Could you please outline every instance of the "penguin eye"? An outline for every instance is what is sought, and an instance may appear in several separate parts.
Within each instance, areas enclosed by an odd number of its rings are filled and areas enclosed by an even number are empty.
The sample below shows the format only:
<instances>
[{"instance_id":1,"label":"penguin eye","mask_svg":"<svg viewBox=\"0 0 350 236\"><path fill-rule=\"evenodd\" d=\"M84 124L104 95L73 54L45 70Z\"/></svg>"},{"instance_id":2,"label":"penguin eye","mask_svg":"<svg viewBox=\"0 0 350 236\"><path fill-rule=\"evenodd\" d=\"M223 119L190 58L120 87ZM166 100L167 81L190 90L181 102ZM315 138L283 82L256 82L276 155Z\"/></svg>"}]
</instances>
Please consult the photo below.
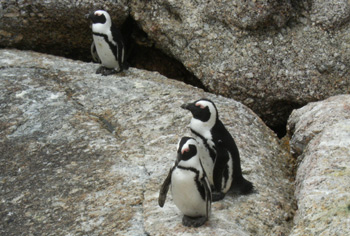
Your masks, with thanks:
<instances>
[{"instance_id":1,"label":"penguin eye","mask_svg":"<svg viewBox=\"0 0 350 236\"><path fill-rule=\"evenodd\" d=\"M199 103L197 103L194 105L199 106L202 110L203 108L204 110L205 106Z\"/></svg>"}]
</instances>

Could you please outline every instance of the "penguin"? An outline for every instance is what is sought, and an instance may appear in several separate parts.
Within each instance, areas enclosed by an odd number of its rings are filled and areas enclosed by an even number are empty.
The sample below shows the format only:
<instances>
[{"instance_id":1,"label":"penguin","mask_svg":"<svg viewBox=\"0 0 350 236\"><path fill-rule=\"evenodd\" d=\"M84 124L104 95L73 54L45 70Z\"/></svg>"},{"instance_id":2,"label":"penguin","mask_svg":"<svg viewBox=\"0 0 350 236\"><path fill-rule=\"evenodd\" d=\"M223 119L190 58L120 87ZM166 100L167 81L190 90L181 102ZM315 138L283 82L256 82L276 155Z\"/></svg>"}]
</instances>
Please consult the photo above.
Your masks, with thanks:
<instances>
[{"instance_id":1,"label":"penguin","mask_svg":"<svg viewBox=\"0 0 350 236\"><path fill-rule=\"evenodd\" d=\"M200 145L201 155L203 166L209 178L208 177L213 193L213 201L217 201L223 199L228 191L231 190L239 194L248 194L253 192L254 187L252 183L243 177L241 168L239 151L233 138L219 118L218 111L215 104L211 100L205 99L201 99L194 102L181 105L181 108L188 110L192 113L192 118L190 124L191 131Z\"/></svg>"},{"instance_id":2,"label":"penguin","mask_svg":"<svg viewBox=\"0 0 350 236\"><path fill-rule=\"evenodd\" d=\"M97 10L87 15L87 16L92 22L93 42L91 46L91 54L94 61L101 62L102 66L98 68L96 72L97 74L108 75L123 71L124 68L127 69L124 62L125 53L125 49L123 39L120 31L116 28L112 22L109 14L105 11L101 10Z\"/></svg>"},{"instance_id":3,"label":"penguin","mask_svg":"<svg viewBox=\"0 0 350 236\"><path fill-rule=\"evenodd\" d=\"M164 182L161 187L158 200L159 206L163 207L165 202L167 193L170 186L174 203L184 215L182 219L182 225L190 227L198 227L204 224L209 218L211 207L211 202L212 202L210 185L200 160L198 149L198 144L194 138L184 137L180 139L177 148L177 158L174 165L170 170Z\"/></svg>"}]
</instances>

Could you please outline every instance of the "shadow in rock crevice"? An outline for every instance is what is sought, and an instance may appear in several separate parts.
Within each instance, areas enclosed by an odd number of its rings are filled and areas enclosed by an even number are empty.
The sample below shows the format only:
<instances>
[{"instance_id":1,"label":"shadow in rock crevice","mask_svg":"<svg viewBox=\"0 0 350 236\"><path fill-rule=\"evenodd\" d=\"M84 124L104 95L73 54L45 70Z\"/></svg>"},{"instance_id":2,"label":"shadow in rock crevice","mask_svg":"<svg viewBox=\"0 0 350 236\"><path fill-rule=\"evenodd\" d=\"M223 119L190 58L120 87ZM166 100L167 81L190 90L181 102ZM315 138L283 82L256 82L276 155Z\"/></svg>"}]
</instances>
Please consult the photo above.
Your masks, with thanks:
<instances>
[{"instance_id":1,"label":"shadow in rock crevice","mask_svg":"<svg viewBox=\"0 0 350 236\"><path fill-rule=\"evenodd\" d=\"M276 101L270 106L277 108L273 113L266 115L262 115L261 118L269 128L273 130L280 139L284 137L287 133L287 125L288 119L294 109L297 109L301 107L306 104L298 104L300 103L284 100L278 100L280 101ZM274 121L272 122L269 121Z\"/></svg>"},{"instance_id":2,"label":"shadow in rock crevice","mask_svg":"<svg viewBox=\"0 0 350 236\"><path fill-rule=\"evenodd\" d=\"M122 32L126 46L127 52L126 59L132 68L133 67L150 71L156 71L168 78L177 80L189 84L207 91L207 90L203 84L194 74L187 70L183 64L177 60L169 56L163 52L159 49L155 47L154 42L148 38L147 34L138 26L135 20L134 21L130 15L121 27Z\"/></svg>"}]
</instances>

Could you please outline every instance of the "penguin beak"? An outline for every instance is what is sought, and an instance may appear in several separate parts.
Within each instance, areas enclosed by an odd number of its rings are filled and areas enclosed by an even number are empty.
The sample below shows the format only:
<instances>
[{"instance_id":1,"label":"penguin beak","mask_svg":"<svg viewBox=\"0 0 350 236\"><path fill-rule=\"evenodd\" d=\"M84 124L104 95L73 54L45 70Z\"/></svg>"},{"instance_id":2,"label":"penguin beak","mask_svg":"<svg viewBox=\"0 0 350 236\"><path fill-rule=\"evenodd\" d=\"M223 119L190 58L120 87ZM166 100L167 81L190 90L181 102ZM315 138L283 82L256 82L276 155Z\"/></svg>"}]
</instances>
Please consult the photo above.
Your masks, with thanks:
<instances>
[{"instance_id":1,"label":"penguin beak","mask_svg":"<svg viewBox=\"0 0 350 236\"><path fill-rule=\"evenodd\" d=\"M193 103L185 103L187 104L182 104L181 107L182 108L186 110L192 111L195 107L195 104Z\"/></svg>"},{"instance_id":2,"label":"penguin beak","mask_svg":"<svg viewBox=\"0 0 350 236\"><path fill-rule=\"evenodd\" d=\"M177 153L176 163L176 167L177 166L181 159L181 153L179 153L181 152Z\"/></svg>"},{"instance_id":3,"label":"penguin beak","mask_svg":"<svg viewBox=\"0 0 350 236\"><path fill-rule=\"evenodd\" d=\"M187 109L188 104L183 104L182 103L181 108L186 109Z\"/></svg>"},{"instance_id":4,"label":"penguin beak","mask_svg":"<svg viewBox=\"0 0 350 236\"><path fill-rule=\"evenodd\" d=\"M91 12L87 14L84 16L88 19L92 19L94 15L94 12Z\"/></svg>"}]
</instances>

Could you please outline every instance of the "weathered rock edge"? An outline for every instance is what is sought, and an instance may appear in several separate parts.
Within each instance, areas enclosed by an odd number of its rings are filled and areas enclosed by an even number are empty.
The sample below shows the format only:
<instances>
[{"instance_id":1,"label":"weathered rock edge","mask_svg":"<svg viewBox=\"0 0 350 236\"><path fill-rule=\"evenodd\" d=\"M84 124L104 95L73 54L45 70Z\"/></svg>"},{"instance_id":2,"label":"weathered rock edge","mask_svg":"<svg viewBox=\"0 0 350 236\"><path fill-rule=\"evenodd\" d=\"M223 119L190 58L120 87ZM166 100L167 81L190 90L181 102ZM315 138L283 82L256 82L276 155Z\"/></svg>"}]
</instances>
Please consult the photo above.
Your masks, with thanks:
<instances>
[{"instance_id":1,"label":"weathered rock edge","mask_svg":"<svg viewBox=\"0 0 350 236\"><path fill-rule=\"evenodd\" d=\"M288 121L288 131L291 137L291 149L298 161L298 167L296 177L296 189L295 196L297 200L298 208L294 221L295 224L290 236L303 235L346 235L350 234L349 224L350 220L350 119L350 95L339 95L319 102L311 103L304 107L293 112Z\"/></svg>"}]
</instances>

